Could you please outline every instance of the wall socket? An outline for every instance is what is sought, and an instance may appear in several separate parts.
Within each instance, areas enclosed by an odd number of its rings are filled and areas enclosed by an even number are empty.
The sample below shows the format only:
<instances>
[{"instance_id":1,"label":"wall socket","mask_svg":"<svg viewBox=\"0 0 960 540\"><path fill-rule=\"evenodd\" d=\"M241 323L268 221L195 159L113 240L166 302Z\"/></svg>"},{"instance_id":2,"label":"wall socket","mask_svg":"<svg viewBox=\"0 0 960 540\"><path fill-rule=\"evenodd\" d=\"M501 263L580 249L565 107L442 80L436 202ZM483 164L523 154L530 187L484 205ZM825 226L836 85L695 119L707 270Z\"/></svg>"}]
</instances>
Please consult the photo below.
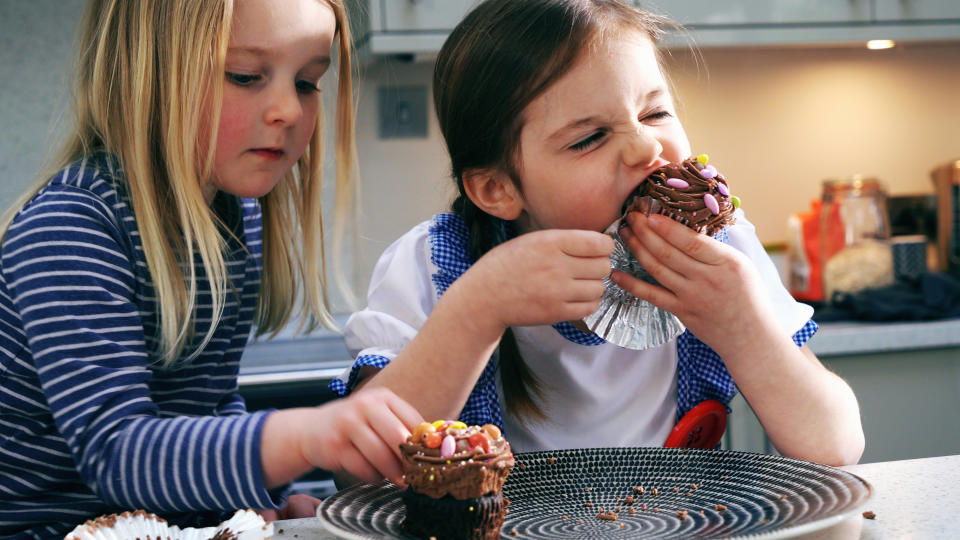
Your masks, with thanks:
<instances>
[{"instance_id":1,"label":"wall socket","mask_svg":"<svg viewBox=\"0 0 960 540\"><path fill-rule=\"evenodd\" d=\"M378 88L379 124L379 137L383 139L406 138L427 138L427 86L382 86Z\"/></svg>"}]
</instances>

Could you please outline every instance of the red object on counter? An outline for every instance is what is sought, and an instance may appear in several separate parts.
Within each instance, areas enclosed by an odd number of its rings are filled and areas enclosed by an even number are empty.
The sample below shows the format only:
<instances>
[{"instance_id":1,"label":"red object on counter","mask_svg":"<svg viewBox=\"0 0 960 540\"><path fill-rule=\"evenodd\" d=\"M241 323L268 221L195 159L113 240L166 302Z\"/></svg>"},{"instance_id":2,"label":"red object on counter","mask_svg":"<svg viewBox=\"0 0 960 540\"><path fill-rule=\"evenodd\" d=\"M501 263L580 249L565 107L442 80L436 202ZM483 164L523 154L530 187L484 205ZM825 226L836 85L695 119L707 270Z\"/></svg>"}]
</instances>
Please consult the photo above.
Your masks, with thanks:
<instances>
[{"instance_id":1,"label":"red object on counter","mask_svg":"<svg viewBox=\"0 0 960 540\"><path fill-rule=\"evenodd\" d=\"M727 408L720 402L712 399L701 402L686 413L673 429L664 445L666 447L715 449L719 443L725 430L727 422Z\"/></svg>"}]
</instances>

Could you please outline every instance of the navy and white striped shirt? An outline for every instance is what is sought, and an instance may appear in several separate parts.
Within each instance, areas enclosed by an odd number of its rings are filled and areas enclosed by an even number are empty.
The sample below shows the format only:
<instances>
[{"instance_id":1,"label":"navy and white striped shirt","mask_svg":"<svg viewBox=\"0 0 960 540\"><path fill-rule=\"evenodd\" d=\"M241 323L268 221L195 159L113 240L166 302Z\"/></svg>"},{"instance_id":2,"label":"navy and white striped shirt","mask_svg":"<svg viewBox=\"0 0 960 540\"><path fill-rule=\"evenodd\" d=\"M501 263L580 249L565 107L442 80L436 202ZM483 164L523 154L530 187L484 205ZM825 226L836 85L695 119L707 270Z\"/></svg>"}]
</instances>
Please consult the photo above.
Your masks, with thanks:
<instances>
[{"instance_id":1,"label":"navy and white striped shirt","mask_svg":"<svg viewBox=\"0 0 960 540\"><path fill-rule=\"evenodd\" d=\"M85 519L105 513L142 508L176 521L219 520L220 512L240 508L272 508L283 494L265 490L261 467L260 434L267 412L248 414L236 389L239 361L251 329L260 286L262 220L258 202L220 194L214 205L242 243L229 239L225 256L230 282L224 313L210 343L190 362L163 369L158 362L158 317L154 291L119 163L114 157L99 153L63 169L18 213L3 240L0 274L0 534L24 538L60 537ZM200 266L196 336L204 336L210 324L211 302ZM188 346L183 359L196 350Z\"/></svg>"}]
</instances>

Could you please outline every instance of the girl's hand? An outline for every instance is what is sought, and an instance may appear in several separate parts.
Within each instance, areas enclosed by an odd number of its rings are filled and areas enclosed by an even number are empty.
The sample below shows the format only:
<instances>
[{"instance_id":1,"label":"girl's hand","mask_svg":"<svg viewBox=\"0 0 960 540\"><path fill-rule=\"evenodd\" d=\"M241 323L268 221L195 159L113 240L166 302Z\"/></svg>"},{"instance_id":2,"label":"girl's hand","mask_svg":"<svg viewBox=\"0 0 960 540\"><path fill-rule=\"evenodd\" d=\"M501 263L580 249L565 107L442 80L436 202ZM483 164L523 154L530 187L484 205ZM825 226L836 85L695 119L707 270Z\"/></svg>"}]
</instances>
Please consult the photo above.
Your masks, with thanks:
<instances>
[{"instance_id":1,"label":"girl's hand","mask_svg":"<svg viewBox=\"0 0 960 540\"><path fill-rule=\"evenodd\" d=\"M422 417L413 407L386 388L363 388L349 397L331 402L318 407L280 410L270 414L265 421L261 437L261 450L264 480L267 487L272 488L292 481L313 468L320 468L332 471L344 471L363 481L374 482L387 478L399 485L403 485L399 446L410 434L410 430L423 421Z\"/></svg>"},{"instance_id":2,"label":"girl's hand","mask_svg":"<svg viewBox=\"0 0 960 540\"><path fill-rule=\"evenodd\" d=\"M613 281L632 294L676 315L695 335L723 356L724 344L746 343L757 325L768 324L773 318L757 271L747 257L735 249L696 232L664 216L630 213L627 218L629 226L620 231L621 236L638 261L662 286L662 288L617 271L612 276Z\"/></svg>"},{"instance_id":3,"label":"girl's hand","mask_svg":"<svg viewBox=\"0 0 960 540\"><path fill-rule=\"evenodd\" d=\"M542 230L521 235L496 247L484 255L454 285L459 286L475 313L490 313L501 327L552 324L562 321L581 319L597 309L604 290L602 279L610 274L610 256L614 248L613 239L602 233L580 230Z\"/></svg>"},{"instance_id":4,"label":"girl's hand","mask_svg":"<svg viewBox=\"0 0 960 540\"><path fill-rule=\"evenodd\" d=\"M303 494L293 494L288 497L285 506L279 510L260 510L258 512L264 520L268 522L283 519L288 519L311 518L316 517L316 511L322 500Z\"/></svg>"},{"instance_id":5,"label":"girl's hand","mask_svg":"<svg viewBox=\"0 0 960 540\"><path fill-rule=\"evenodd\" d=\"M349 397L326 404L314 410L312 425L301 427L305 430L300 449L307 461L316 467L336 471L344 471L361 480L368 482L376 482L386 478L403 487L399 445L409 436L412 429L424 420L413 407L386 388L360 389Z\"/></svg>"}]
</instances>

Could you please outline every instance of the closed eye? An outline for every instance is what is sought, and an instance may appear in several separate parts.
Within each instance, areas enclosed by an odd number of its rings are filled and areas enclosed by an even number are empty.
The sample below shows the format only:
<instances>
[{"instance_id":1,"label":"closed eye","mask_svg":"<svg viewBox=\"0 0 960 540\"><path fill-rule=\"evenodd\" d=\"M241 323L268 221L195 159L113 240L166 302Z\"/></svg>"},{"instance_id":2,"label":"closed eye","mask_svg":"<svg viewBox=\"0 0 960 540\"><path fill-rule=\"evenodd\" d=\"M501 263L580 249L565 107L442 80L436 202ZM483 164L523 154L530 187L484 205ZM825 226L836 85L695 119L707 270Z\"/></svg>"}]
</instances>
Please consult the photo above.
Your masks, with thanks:
<instances>
[{"instance_id":1,"label":"closed eye","mask_svg":"<svg viewBox=\"0 0 960 540\"><path fill-rule=\"evenodd\" d=\"M262 79L260 75L254 75L226 72L226 76L227 80L236 85L241 86L248 86Z\"/></svg>"},{"instance_id":2,"label":"closed eye","mask_svg":"<svg viewBox=\"0 0 960 540\"><path fill-rule=\"evenodd\" d=\"M307 94L319 91L319 85L306 80L297 80L296 85L298 92L303 94Z\"/></svg>"},{"instance_id":3,"label":"closed eye","mask_svg":"<svg viewBox=\"0 0 960 540\"><path fill-rule=\"evenodd\" d=\"M656 120L665 119L670 117L673 115L669 111L664 110L658 111L653 113L646 116L643 120Z\"/></svg>"},{"instance_id":4,"label":"closed eye","mask_svg":"<svg viewBox=\"0 0 960 540\"><path fill-rule=\"evenodd\" d=\"M596 144L606 137L607 131L601 130L593 133L587 137L575 143L569 147L571 150L580 151L587 149Z\"/></svg>"}]
</instances>

